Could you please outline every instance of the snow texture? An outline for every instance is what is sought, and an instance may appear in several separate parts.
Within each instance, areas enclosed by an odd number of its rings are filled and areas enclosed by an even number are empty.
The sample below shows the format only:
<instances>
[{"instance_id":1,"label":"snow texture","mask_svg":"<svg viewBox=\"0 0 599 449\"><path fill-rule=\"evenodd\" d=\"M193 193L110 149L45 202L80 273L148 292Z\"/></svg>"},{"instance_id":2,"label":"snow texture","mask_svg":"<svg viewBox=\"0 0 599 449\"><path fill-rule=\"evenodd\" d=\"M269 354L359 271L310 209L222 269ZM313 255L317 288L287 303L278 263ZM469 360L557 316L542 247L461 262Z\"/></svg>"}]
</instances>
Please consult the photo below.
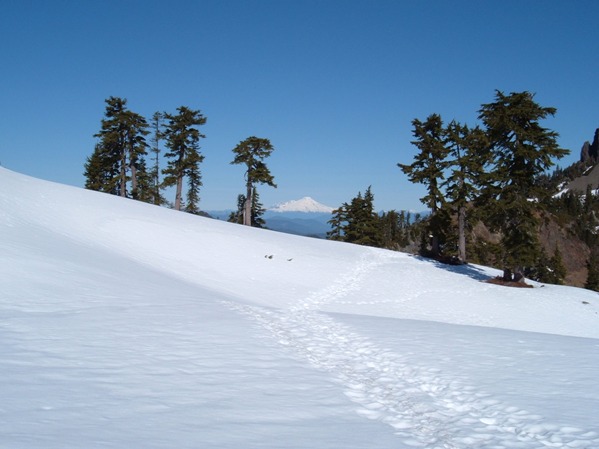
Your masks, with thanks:
<instances>
[{"instance_id":1,"label":"snow texture","mask_svg":"<svg viewBox=\"0 0 599 449\"><path fill-rule=\"evenodd\" d=\"M37 180L0 168L0 257L2 261L0 307L0 448L40 448L370 448L483 449L599 448L597 371L599 367L599 301L596 293L576 288L536 284L534 289L511 289L480 282L498 272L481 266L447 267L405 254L254 229L181 213L103 194Z\"/></svg>"}]
</instances>

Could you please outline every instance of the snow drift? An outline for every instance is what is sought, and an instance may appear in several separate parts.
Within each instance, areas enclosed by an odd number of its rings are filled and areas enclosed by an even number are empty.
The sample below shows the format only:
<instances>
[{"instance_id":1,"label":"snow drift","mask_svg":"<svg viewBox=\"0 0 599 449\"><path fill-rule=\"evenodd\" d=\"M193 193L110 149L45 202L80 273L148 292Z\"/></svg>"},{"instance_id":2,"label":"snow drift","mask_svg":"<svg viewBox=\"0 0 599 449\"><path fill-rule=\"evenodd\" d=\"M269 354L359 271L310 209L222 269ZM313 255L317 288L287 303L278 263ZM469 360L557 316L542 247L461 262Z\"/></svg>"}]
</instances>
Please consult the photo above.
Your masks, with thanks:
<instances>
[{"instance_id":1,"label":"snow drift","mask_svg":"<svg viewBox=\"0 0 599 449\"><path fill-rule=\"evenodd\" d=\"M0 441L3 448L128 447L161 448L307 448L473 448L599 447L597 372L599 364L599 302L595 293L581 289L537 284L535 289L510 289L480 282L497 272L480 266L446 267L405 254L266 231L185 214L121 198L38 180L0 168L0 256L2 260L0 308L0 398Z\"/></svg>"}]
</instances>

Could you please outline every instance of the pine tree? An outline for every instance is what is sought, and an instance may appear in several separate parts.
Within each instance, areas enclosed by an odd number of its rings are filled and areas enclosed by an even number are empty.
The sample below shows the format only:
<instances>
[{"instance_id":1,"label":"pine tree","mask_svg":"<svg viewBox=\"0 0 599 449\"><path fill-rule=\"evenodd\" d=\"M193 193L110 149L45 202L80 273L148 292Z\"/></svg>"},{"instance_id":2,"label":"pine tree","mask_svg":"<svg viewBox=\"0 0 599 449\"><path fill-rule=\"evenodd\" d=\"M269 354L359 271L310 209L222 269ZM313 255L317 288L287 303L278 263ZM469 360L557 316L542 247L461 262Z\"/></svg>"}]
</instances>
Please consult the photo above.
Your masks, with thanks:
<instances>
[{"instance_id":1,"label":"pine tree","mask_svg":"<svg viewBox=\"0 0 599 449\"><path fill-rule=\"evenodd\" d=\"M344 241L345 236L344 234L344 230L347 223L347 213L349 206L347 203L343 203L339 208L332 211L332 218L328 222L331 226L331 230L327 234L327 239L332 240L340 241Z\"/></svg>"},{"instance_id":2,"label":"pine tree","mask_svg":"<svg viewBox=\"0 0 599 449\"><path fill-rule=\"evenodd\" d=\"M484 132L477 127L471 130L467 125L462 125L453 120L446 128L446 143L450 159L447 164L451 167L451 174L443 184L446 188L446 195L451 200L451 204L457 214L458 230L458 260L463 263L467 261L466 246L466 212L469 203L477 197L480 185L483 181L484 168L488 160L487 146L487 140Z\"/></svg>"},{"instance_id":3,"label":"pine tree","mask_svg":"<svg viewBox=\"0 0 599 449\"><path fill-rule=\"evenodd\" d=\"M239 194L237 198L237 208L235 211L231 212L229 216L227 221L233 223L239 224L243 224L243 210L244 212L246 198L244 194Z\"/></svg>"},{"instance_id":4,"label":"pine tree","mask_svg":"<svg viewBox=\"0 0 599 449\"><path fill-rule=\"evenodd\" d=\"M420 199L431 211L428 223L430 232L432 236L432 256L436 258L440 253L441 238L446 220L441 211L445 204L445 198L441 188L444 177L444 171L448 165L446 159L448 152L445 142L445 133L441 116L437 114L431 114L424 123L417 119L412 120L414 141L410 142L419 149L419 153L415 156L413 164L408 165L402 164L398 165L411 182L424 184L427 189L427 195Z\"/></svg>"},{"instance_id":5,"label":"pine tree","mask_svg":"<svg viewBox=\"0 0 599 449\"><path fill-rule=\"evenodd\" d=\"M496 90L495 102L483 105L479 112L479 118L484 124L494 158L491 172L494 176L486 189L488 204L492 206L490 211L491 225L502 232L502 244L504 248L504 277L508 278L512 269L515 274L515 280L521 280L525 268L533 265L539 256L539 243L537 233L538 220L535 215L535 199L544 196L545 192L536 185L535 178L545 170L553 165L553 158L559 158L567 154L567 150L561 149L557 143L558 134L540 126L539 121L555 114L556 109L551 107L542 107L534 101L534 97L530 92L513 93L506 95Z\"/></svg>"},{"instance_id":6,"label":"pine tree","mask_svg":"<svg viewBox=\"0 0 599 449\"><path fill-rule=\"evenodd\" d=\"M599 259L594 251L591 251L589 259L587 263L587 279L584 287L590 290L599 291Z\"/></svg>"},{"instance_id":7,"label":"pine tree","mask_svg":"<svg viewBox=\"0 0 599 449\"><path fill-rule=\"evenodd\" d=\"M561 253L557 246L554 253L550 261L550 265L553 275L552 283L559 285L564 285L564 283L567 273L566 267L565 267Z\"/></svg>"},{"instance_id":8,"label":"pine tree","mask_svg":"<svg viewBox=\"0 0 599 449\"><path fill-rule=\"evenodd\" d=\"M165 155L168 161L167 168L162 171L164 175L163 185L167 187L176 186L175 201L174 206L175 210L185 210L192 213L198 213L199 189L202 185L201 178L200 165L204 158L200 151L199 140L205 137L199 130L199 126L206 124L206 119L199 110L192 110L185 106L177 107L178 115L167 114L163 115L167 121L164 132L165 144L169 151ZM186 177L188 182L187 201L183 206L183 182Z\"/></svg>"},{"instance_id":9,"label":"pine tree","mask_svg":"<svg viewBox=\"0 0 599 449\"><path fill-rule=\"evenodd\" d=\"M266 221L262 217L265 211L265 210L259 199L259 195L256 189L254 188L251 216L252 221L251 222L252 227L265 228ZM239 194L237 201L237 210L229 214L228 222L243 224L244 213L246 201L245 195Z\"/></svg>"},{"instance_id":10,"label":"pine tree","mask_svg":"<svg viewBox=\"0 0 599 449\"><path fill-rule=\"evenodd\" d=\"M92 155L86 162L85 166L86 186L88 188L118 195L125 197L130 196L136 199L139 195L138 186L139 177L143 176L144 158L147 152L147 145L145 141L148 126L146 121L142 116L127 109L127 100L116 97L109 97L106 101L105 117L102 121L101 129L94 137L100 138ZM131 189L129 194L128 187L128 181L131 181Z\"/></svg>"},{"instance_id":11,"label":"pine tree","mask_svg":"<svg viewBox=\"0 0 599 449\"><path fill-rule=\"evenodd\" d=\"M333 216L329 222L333 229L327 233L327 237L332 240L337 240L362 245L379 247L382 243L380 217L375 213L373 203L374 197L369 186L364 195L360 192L349 204L345 203L338 209L333 212Z\"/></svg>"},{"instance_id":12,"label":"pine tree","mask_svg":"<svg viewBox=\"0 0 599 449\"><path fill-rule=\"evenodd\" d=\"M255 200L253 194L255 190L255 184L266 184L275 188L277 187L274 181L274 179L264 161L265 158L270 156L274 149L272 145L268 139L251 136L238 144L233 150L235 157L231 164L242 164L246 165L245 179L246 183L246 190L243 220L244 225L252 226L252 206Z\"/></svg>"},{"instance_id":13,"label":"pine tree","mask_svg":"<svg viewBox=\"0 0 599 449\"><path fill-rule=\"evenodd\" d=\"M162 205L167 204L167 201L162 194L162 184L160 178L160 165L161 143L164 137L163 129L164 123L164 113L158 112L154 112L151 123L152 135L151 139L152 167L148 172L148 181L149 189L146 201L156 205Z\"/></svg>"}]
</instances>

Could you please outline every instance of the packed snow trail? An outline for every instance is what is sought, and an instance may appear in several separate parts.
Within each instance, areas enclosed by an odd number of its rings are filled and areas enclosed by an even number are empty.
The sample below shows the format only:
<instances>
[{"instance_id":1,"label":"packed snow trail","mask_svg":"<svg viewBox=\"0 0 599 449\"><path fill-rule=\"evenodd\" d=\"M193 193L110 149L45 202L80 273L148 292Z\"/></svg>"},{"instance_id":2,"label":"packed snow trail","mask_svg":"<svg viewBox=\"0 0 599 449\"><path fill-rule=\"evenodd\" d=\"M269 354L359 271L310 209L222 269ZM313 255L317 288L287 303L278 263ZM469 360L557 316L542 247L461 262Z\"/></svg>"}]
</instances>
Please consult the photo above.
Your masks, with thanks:
<instances>
[{"instance_id":1,"label":"packed snow trail","mask_svg":"<svg viewBox=\"0 0 599 449\"><path fill-rule=\"evenodd\" d=\"M316 311L320 307L360 289L362 281L371 272L393 258L393 253L373 252L362 257L353 270L321 290L314 293L286 311L228 302L228 306L253 319L272 334L280 344L289 348L316 367L330 373L336 381L342 385L348 398L361 406L356 412L365 418L379 420L391 426L405 446L432 449L504 448L570 448L589 449L599 447L599 433L565 425L547 424L542 417L494 399L489 394L435 369L414 365L399 354L376 345L329 315Z\"/></svg>"}]
</instances>

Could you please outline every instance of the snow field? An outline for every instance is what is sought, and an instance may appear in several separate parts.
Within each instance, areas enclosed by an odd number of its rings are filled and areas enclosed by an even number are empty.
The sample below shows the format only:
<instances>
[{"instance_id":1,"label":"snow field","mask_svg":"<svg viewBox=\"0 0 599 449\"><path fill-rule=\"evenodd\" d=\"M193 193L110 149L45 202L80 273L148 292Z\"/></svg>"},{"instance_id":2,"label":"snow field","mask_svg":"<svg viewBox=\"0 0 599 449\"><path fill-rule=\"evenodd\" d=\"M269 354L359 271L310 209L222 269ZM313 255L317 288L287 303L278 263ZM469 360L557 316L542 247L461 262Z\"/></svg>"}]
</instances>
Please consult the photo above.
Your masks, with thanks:
<instances>
[{"instance_id":1,"label":"snow field","mask_svg":"<svg viewBox=\"0 0 599 449\"><path fill-rule=\"evenodd\" d=\"M37 180L0 168L0 399L0 447L9 449L98 448L307 448L541 449L549 447L594 449L599 447L597 369L599 365L599 304L597 294L580 289L547 285L529 289L508 289L480 282L497 271L480 266L446 267L403 254L252 229L179 213L119 198Z\"/></svg>"}]
</instances>

